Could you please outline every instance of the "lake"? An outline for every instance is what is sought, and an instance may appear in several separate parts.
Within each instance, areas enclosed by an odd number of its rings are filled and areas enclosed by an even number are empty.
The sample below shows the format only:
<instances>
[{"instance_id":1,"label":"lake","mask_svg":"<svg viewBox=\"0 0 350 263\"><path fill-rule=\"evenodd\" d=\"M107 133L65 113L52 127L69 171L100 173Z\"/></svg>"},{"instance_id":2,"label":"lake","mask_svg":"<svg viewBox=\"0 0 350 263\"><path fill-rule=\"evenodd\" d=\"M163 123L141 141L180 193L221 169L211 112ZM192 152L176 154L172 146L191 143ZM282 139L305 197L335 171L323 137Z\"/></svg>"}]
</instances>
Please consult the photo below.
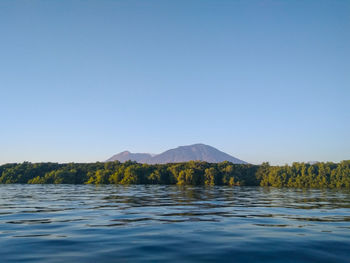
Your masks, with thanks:
<instances>
[{"instance_id":1,"label":"lake","mask_svg":"<svg viewBox=\"0 0 350 263\"><path fill-rule=\"evenodd\" d=\"M0 262L319 262L350 262L350 192L346 190L317 190L252 187L189 187L146 185L118 186L65 185L0 185Z\"/></svg>"}]
</instances>

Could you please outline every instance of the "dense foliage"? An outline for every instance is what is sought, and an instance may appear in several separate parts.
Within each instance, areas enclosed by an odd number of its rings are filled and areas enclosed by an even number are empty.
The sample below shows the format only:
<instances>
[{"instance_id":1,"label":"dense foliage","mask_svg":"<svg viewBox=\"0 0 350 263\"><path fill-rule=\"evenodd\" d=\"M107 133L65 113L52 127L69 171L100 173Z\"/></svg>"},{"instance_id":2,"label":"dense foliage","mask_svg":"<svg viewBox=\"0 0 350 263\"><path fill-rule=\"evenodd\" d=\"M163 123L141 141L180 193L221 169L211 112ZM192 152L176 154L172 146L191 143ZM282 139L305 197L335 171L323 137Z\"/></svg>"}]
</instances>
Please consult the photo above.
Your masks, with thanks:
<instances>
[{"instance_id":1,"label":"dense foliage","mask_svg":"<svg viewBox=\"0 0 350 263\"><path fill-rule=\"evenodd\" d=\"M290 166L270 166L267 162L260 165L253 165L233 164L229 162L215 163L211 163L196 161L157 165L141 164L129 161L124 163L116 161L103 163L99 162L95 163L70 163L66 164L50 163L32 163L26 162L19 164L7 164L0 166L0 184L20 183L41 184L167 184L190 185L227 185L232 186L239 185L256 186L295 187L322 188L350 188L350 161L343 161L339 163L317 163L312 165L307 163L294 163Z\"/></svg>"}]
</instances>

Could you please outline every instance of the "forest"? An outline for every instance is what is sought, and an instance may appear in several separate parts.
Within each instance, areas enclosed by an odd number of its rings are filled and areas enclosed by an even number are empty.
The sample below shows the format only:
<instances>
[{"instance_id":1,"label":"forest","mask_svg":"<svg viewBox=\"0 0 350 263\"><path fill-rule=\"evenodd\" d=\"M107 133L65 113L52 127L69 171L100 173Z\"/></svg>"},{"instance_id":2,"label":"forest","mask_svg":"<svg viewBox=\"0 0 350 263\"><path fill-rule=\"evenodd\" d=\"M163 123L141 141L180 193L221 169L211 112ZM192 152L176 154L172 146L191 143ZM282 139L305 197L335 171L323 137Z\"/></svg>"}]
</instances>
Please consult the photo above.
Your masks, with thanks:
<instances>
[{"instance_id":1,"label":"forest","mask_svg":"<svg viewBox=\"0 0 350 263\"><path fill-rule=\"evenodd\" d=\"M264 163L260 165L242 164L234 164L229 162L211 163L196 161L192 161L181 163L158 164L152 165L129 161L122 163L118 161L110 162L82 163L68 163L64 164L54 163L34 163L26 162L22 163L6 164L0 166L0 184L81 184L166 184L189 185L215 185L238 186L262 186L308 188L350 188L350 159L339 163L321 162L313 164L305 163L295 163L291 165L273 166L268 163Z\"/></svg>"}]
</instances>

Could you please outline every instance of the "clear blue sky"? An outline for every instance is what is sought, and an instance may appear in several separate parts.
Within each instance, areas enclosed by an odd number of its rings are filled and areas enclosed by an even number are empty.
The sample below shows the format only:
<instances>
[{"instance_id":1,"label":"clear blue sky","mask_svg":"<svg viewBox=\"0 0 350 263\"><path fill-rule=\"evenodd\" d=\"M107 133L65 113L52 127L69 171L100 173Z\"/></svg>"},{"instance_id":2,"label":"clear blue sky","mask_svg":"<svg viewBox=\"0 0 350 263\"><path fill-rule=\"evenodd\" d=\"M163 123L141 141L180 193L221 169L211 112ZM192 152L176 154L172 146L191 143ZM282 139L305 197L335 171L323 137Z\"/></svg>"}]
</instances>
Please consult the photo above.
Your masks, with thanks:
<instances>
[{"instance_id":1,"label":"clear blue sky","mask_svg":"<svg viewBox=\"0 0 350 263\"><path fill-rule=\"evenodd\" d=\"M170 1L25 1L1 0L0 8L0 163L30 161L79 162L102 161L114 154L127 149L134 152L159 153L173 147L201 142L210 145L251 163L269 161L273 164L282 164L297 161L338 161L350 158L350 1L236 1L180 0Z\"/></svg>"}]
</instances>

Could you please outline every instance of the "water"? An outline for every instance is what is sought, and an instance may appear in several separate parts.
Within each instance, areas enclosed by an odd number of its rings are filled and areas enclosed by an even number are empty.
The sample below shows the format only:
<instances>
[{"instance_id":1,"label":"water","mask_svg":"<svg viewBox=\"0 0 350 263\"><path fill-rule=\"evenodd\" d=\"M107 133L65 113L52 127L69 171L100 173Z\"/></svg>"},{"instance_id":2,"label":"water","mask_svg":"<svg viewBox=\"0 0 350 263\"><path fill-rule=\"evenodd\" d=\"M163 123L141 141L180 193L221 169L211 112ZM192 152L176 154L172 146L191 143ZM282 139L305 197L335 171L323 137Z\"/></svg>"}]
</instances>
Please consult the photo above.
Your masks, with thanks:
<instances>
[{"instance_id":1,"label":"water","mask_svg":"<svg viewBox=\"0 0 350 263\"><path fill-rule=\"evenodd\" d=\"M319 262L350 262L350 192L337 190L311 190L252 187L188 187L166 186L110 186L72 185L0 185L0 262L7 262Z\"/></svg>"}]
</instances>

